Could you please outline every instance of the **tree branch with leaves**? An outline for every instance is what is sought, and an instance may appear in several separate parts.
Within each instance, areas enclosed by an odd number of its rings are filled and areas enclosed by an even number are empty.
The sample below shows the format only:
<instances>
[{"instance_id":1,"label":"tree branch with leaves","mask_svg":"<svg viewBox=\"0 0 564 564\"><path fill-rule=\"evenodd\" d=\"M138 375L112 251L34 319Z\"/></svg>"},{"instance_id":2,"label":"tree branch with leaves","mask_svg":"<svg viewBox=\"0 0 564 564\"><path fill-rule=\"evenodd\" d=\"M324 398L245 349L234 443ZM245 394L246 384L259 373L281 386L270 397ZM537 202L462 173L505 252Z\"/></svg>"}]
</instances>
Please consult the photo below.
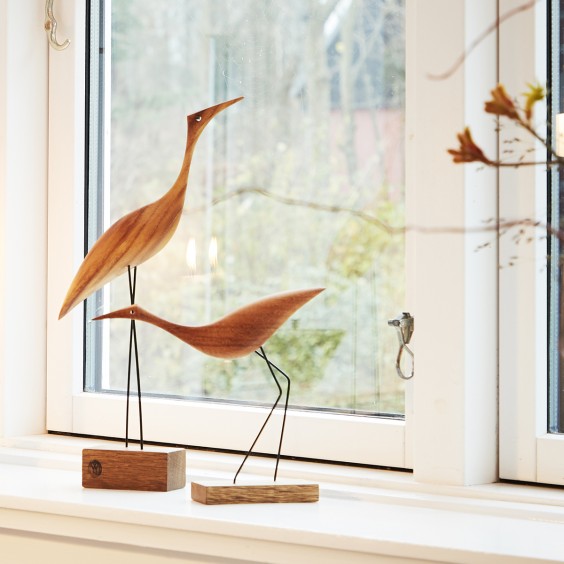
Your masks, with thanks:
<instances>
[{"instance_id":1,"label":"tree branch with leaves","mask_svg":"<svg viewBox=\"0 0 564 564\"><path fill-rule=\"evenodd\" d=\"M458 149L448 149L448 153L452 155L454 163L462 163L479 162L489 167L514 167L543 165L550 167L564 164L564 159L558 156L551 144L536 131L532 122L534 105L545 98L546 92L544 88L537 84L528 84L528 89L523 95L525 103L522 107L509 96L502 84L498 84L491 92L492 99L485 102L484 112L507 119L526 132L546 147L548 156L547 160L540 160L527 161L522 158L515 161L504 161L489 158L474 140L469 127L465 127L464 131L457 135L459 143Z\"/></svg>"}]
</instances>

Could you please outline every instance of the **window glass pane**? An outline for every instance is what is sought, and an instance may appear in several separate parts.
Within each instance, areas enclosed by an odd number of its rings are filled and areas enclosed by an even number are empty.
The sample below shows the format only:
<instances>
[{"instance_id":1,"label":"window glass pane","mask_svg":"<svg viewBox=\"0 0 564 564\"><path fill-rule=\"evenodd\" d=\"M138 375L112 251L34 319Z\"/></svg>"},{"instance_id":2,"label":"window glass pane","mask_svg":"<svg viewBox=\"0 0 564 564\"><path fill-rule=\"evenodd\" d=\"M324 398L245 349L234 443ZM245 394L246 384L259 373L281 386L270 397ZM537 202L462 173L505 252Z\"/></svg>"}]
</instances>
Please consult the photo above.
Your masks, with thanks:
<instances>
[{"instance_id":1,"label":"window glass pane","mask_svg":"<svg viewBox=\"0 0 564 564\"><path fill-rule=\"evenodd\" d=\"M203 325L263 296L285 290L322 286L327 290L296 313L264 346L271 359L292 377L292 405L376 414L404 414L404 383L396 376L397 335L386 322L404 309L404 237L385 228L404 225L404 0L212 0L111 0L91 7L89 197L89 243L121 216L162 196L177 178L184 152L187 114L241 95L246 98L217 116L200 137L191 167L185 209L177 232L165 249L138 269L136 302L161 317L186 325ZM271 378L256 354L230 363L204 356L154 326L137 324L143 393L237 401L270 401L273 392ZM129 324L123 320L87 323L86 390L118 391L126 388ZM88 314L122 307L129 303L127 277L117 279L88 303Z\"/></svg>"}]
</instances>

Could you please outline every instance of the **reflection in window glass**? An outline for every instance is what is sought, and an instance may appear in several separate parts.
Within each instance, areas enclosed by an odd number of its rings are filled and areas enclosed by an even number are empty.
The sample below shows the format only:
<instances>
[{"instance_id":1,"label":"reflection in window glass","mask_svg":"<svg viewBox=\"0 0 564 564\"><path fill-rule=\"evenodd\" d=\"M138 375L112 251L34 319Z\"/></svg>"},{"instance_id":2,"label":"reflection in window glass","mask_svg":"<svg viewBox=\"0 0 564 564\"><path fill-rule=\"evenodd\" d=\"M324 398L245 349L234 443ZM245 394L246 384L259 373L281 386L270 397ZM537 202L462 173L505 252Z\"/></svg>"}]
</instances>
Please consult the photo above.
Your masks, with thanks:
<instances>
[{"instance_id":1,"label":"reflection in window glass","mask_svg":"<svg viewBox=\"0 0 564 564\"><path fill-rule=\"evenodd\" d=\"M114 0L91 7L89 214L91 241L97 239L101 217L105 228L126 213L160 197L173 184L183 159L187 114L228 99L245 95L245 100L221 113L201 136L193 159L184 213L176 235L160 254L138 268L137 302L158 315L181 324L203 325L259 297L284 290L323 285L327 290L295 314L265 346L270 358L293 378L292 405L378 414L403 414L403 383L395 374L396 334L386 323L404 308L404 236L387 232L384 225L401 226L404 222L404 9L402 0L294 0L283 1ZM143 391L147 393L238 401L272 400L272 380L256 355L229 363L206 357L151 325L138 324ZM89 325L86 390L125 390L129 331L127 322L115 321ZM122 307L129 302L127 278L118 278L89 304L89 311Z\"/></svg>"}]
</instances>

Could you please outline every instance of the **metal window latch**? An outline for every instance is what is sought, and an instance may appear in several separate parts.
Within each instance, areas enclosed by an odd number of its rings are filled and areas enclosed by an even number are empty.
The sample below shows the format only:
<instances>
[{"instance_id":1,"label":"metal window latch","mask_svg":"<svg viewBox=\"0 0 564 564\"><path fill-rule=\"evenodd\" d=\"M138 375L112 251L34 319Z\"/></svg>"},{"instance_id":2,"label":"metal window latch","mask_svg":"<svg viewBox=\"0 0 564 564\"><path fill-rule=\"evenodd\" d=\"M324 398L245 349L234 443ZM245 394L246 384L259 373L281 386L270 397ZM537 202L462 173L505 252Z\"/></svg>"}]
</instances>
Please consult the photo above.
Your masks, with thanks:
<instances>
[{"instance_id":1,"label":"metal window latch","mask_svg":"<svg viewBox=\"0 0 564 564\"><path fill-rule=\"evenodd\" d=\"M399 342L399 349L396 361L396 371L398 376L404 380L411 379L414 374L414 353L409 349L408 345L414 331L414 318L408 313L403 311L400 315L393 319L388 321L388 325L396 328ZM411 370L409 375L404 374L400 365L402 356L404 349L411 357Z\"/></svg>"}]
</instances>

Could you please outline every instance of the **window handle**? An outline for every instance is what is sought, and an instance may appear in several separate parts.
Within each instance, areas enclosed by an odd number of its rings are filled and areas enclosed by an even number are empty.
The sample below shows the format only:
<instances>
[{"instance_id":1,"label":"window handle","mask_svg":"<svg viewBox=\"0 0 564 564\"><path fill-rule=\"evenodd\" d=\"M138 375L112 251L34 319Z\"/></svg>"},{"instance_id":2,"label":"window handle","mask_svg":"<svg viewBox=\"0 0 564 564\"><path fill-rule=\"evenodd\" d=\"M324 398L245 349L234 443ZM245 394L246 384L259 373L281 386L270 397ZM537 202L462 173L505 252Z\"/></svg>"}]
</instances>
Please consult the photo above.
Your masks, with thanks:
<instances>
[{"instance_id":1,"label":"window handle","mask_svg":"<svg viewBox=\"0 0 564 564\"><path fill-rule=\"evenodd\" d=\"M63 43L58 43L56 36L57 26L57 22L54 16L53 11L53 4L54 0L46 0L45 7L45 18L44 29L46 30L49 43L53 49L61 51L67 48L70 44L70 40L66 39Z\"/></svg>"},{"instance_id":2,"label":"window handle","mask_svg":"<svg viewBox=\"0 0 564 564\"><path fill-rule=\"evenodd\" d=\"M399 342L399 349L396 361L396 371L398 376L404 380L411 379L414 374L414 353L409 349L408 345L414 331L414 319L408 312L403 312L395 318L388 321L388 325L396 328ZM401 367L401 360L404 349L411 357L411 370L408 376L404 374Z\"/></svg>"}]
</instances>

